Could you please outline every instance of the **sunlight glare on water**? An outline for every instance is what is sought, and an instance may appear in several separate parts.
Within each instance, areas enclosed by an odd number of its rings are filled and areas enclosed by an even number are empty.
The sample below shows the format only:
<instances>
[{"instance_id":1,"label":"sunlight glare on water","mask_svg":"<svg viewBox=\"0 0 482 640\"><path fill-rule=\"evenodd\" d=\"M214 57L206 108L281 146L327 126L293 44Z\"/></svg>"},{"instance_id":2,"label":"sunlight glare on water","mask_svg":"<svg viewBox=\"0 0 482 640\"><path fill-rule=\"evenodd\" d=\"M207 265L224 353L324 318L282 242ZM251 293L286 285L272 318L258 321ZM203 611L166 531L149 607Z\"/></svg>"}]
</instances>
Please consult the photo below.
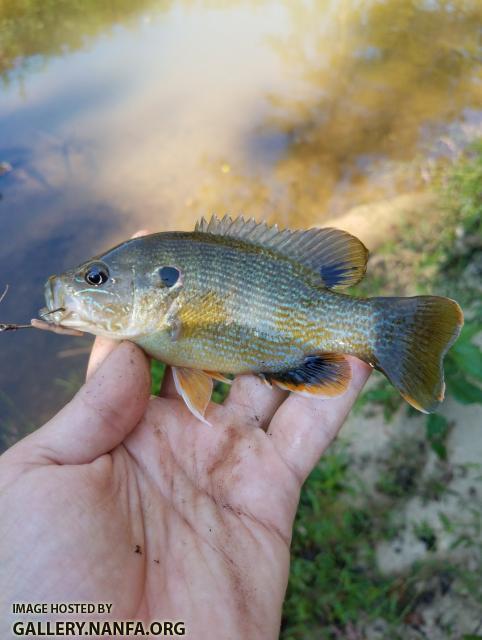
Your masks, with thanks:
<instances>
[{"instance_id":1,"label":"sunlight glare on water","mask_svg":"<svg viewBox=\"0 0 482 640\"><path fill-rule=\"evenodd\" d=\"M12 287L1 308L1 321L24 321L42 306L42 285L47 276L82 260L145 226L153 230L190 229L199 215L239 213L295 226L318 224L353 207L422 188L440 158L451 157L480 132L482 107L480 28L482 13L481 0L290 1L182 0L167 2L126 2L12 0L0 2L0 161L9 163L13 170L0 177L1 279ZM87 347L90 339L77 340L33 333L2 336L2 358L13 365L0 369L0 409L8 414L3 430L26 429L59 407L79 381L85 354L59 358L59 352ZM56 377L60 383L45 385L42 381Z\"/></svg>"}]
</instances>

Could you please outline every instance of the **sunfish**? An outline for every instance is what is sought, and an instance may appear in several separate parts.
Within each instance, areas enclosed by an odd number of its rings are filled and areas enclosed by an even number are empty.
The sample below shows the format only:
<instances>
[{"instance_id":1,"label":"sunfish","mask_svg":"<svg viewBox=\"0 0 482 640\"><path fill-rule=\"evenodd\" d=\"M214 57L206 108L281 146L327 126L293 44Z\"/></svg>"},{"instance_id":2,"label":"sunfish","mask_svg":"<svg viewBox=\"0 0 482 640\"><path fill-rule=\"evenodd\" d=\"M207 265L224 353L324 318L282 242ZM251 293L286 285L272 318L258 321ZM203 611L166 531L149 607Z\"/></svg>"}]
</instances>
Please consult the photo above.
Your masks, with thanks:
<instances>
[{"instance_id":1,"label":"sunfish","mask_svg":"<svg viewBox=\"0 0 482 640\"><path fill-rule=\"evenodd\" d=\"M460 333L464 318L458 303L448 298L431 296L358 298L341 292L360 281L365 274L368 252L363 243L349 233L333 228L286 230L250 219L213 216L208 223L203 217L192 232L162 232L131 239L47 281L45 291L47 309L41 315L54 325L136 343L149 355L171 365L176 387L194 416L206 423L204 414L212 393L213 379L226 379L226 374L255 374L285 390L312 396L333 397L345 392L352 372L345 355L353 355L382 372L413 407L424 412L433 412L444 398L443 358Z\"/></svg>"}]
</instances>

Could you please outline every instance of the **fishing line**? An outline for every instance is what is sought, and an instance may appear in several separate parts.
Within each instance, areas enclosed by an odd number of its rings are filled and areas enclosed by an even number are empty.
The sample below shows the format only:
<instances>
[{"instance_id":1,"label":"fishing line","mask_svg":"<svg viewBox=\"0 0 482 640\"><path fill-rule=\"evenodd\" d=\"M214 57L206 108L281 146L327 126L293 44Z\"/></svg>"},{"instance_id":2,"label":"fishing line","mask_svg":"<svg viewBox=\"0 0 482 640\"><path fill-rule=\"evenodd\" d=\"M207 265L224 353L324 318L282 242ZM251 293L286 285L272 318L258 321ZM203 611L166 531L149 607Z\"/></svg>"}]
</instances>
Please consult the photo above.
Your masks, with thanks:
<instances>
[{"instance_id":1,"label":"fishing line","mask_svg":"<svg viewBox=\"0 0 482 640\"><path fill-rule=\"evenodd\" d=\"M26 324L4 323L0 323L0 332L15 331L20 329L37 328L30 324ZM40 314L42 318L58 311L62 311L66 310L62 307ZM2 302L6 295L9 289L8 283L0 297L0 303Z\"/></svg>"}]
</instances>

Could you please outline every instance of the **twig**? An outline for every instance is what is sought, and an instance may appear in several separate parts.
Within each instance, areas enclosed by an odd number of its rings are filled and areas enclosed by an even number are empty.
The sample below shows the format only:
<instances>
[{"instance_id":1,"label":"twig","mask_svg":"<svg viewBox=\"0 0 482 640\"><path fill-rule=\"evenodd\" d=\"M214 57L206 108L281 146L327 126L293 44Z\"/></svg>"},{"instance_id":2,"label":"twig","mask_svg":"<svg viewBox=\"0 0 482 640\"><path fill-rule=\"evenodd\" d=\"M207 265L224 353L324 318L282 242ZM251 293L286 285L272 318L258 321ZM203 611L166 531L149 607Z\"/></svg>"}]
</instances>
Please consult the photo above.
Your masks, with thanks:
<instances>
[{"instance_id":1,"label":"twig","mask_svg":"<svg viewBox=\"0 0 482 640\"><path fill-rule=\"evenodd\" d=\"M19 329L34 328L32 324L22 324L24 325L19 324L5 323L0 323L0 332L13 331L15 331Z\"/></svg>"},{"instance_id":2,"label":"twig","mask_svg":"<svg viewBox=\"0 0 482 640\"><path fill-rule=\"evenodd\" d=\"M32 328L32 324L27 324L23 325L10 323L0 323L0 332L9 331L14 331L19 329L28 328ZM6 295L9 289L9 285L7 283L3 292L0 296L0 303L2 302Z\"/></svg>"},{"instance_id":3,"label":"twig","mask_svg":"<svg viewBox=\"0 0 482 640\"><path fill-rule=\"evenodd\" d=\"M59 325L52 324L38 319L32 319L30 324L0 323L0 332L15 331L21 329L27 329L32 328L50 331L55 333L67 335L82 336L83 332L76 330L63 327ZM63 307L41 314L42 318L58 311L63 311ZM4 300L9 288L8 283L0 297L0 303Z\"/></svg>"},{"instance_id":4,"label":"twig","mask_svg":"<svg viewBox=\"0 0 482 640\"><path fill-rule=\"evenodd\" d=\"M1 296L0 297L0 303L2 302L8 291L10 285L6 284L5 289Z\"/></svg>"}]
</instances>

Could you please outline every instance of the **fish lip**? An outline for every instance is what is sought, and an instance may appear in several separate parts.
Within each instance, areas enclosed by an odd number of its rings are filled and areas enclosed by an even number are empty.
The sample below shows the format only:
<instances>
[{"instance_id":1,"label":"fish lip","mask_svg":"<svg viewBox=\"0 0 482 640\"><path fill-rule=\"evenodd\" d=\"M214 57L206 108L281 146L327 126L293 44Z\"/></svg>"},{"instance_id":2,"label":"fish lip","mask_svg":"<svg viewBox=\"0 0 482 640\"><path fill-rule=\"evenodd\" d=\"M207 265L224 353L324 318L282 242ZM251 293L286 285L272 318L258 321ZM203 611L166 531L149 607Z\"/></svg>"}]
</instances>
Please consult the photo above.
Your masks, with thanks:
<instances>
[{"instance_id":1,"label":"fish lip","mask_svg":"<svg viewBox=\"0 0 482 640\"><path fill-rule=\"evenodd\" d=\"M46 283L45 282L44 293L46 307L42 307L39 311L39 316L48 323L53 324L60 324L67 316L61 291L61 289L57 276L50 276ZM57 313L52 313L52 312L58 309Z\"/></svg>"},{"instance_id":2,"label":"fish lip","mask_svg":"<svg viewBox=\"0 0 482 640\"><path fill-rule=\"evenodd\" d=\"M54 276L51 276L46 283L45 288L45 297L47 308L50 312L55 309L54 302L55 298L54 295L53 284Z\"/></svg>"}]
</instances>

